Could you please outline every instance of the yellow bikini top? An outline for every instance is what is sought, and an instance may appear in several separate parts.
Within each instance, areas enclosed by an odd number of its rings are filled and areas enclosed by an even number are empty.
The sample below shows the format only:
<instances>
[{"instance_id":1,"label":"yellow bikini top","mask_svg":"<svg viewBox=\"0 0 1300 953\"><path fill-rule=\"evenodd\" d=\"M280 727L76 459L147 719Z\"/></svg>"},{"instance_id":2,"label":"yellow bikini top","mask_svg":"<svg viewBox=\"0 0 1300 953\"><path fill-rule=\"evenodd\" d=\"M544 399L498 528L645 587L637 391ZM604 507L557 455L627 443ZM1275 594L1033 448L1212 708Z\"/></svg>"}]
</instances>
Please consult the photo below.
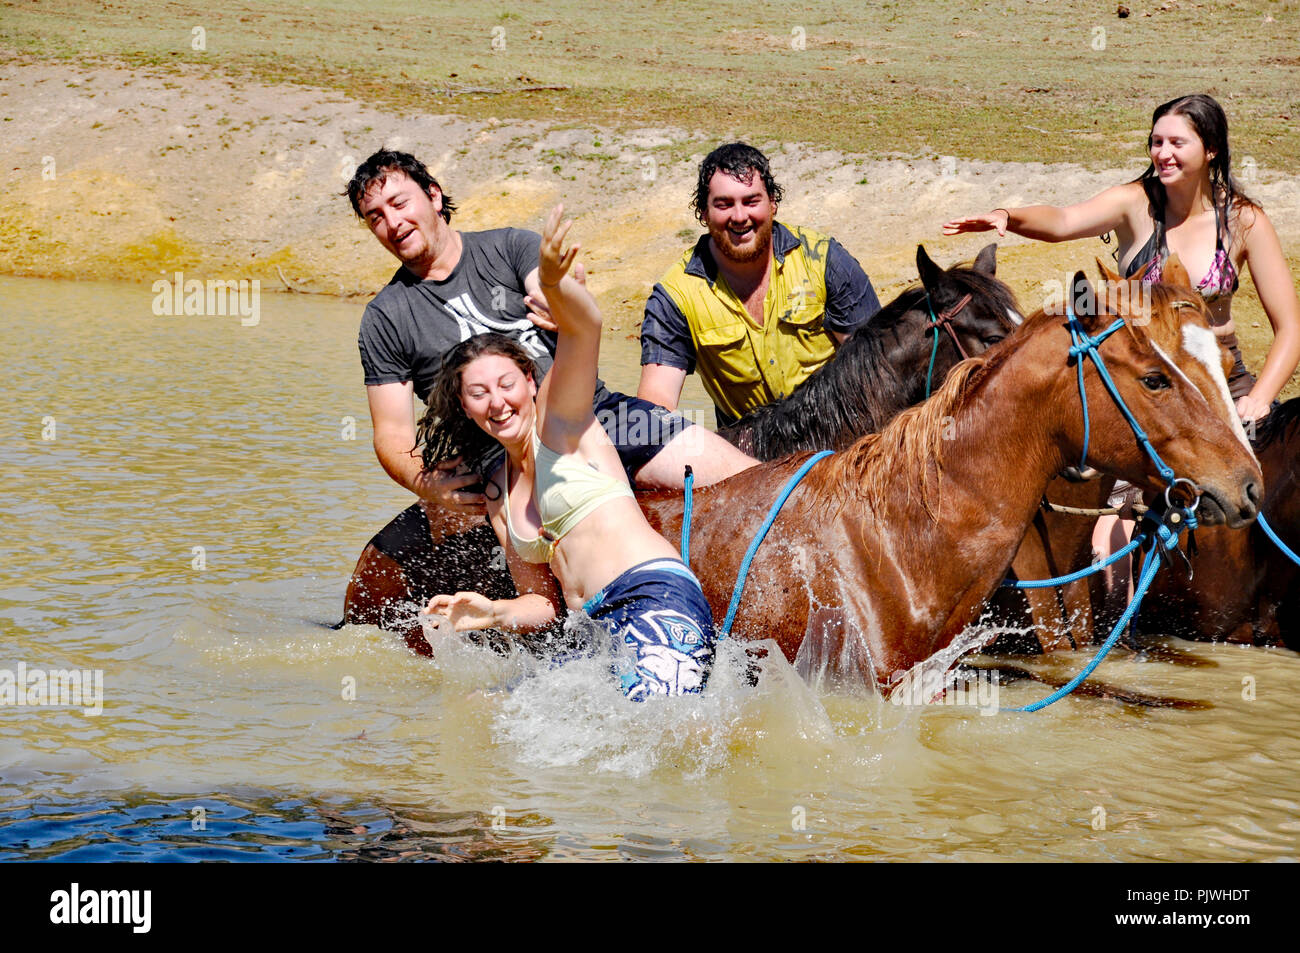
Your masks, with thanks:
<instances>
[{"instance_id":1,"label":"yellow bikini top","mask_svg":"<svg viewBox=\"0 0 1300 953\"><path fill-rule=\"evenodd\" d=\"M507 458L505 477L507 491L505 497L506 525L510 543L525 561L536 563L550 562L555 544L599 506L612 499L622 497L635 498L632 489L625 481L609 476L571 454L559 454L544 445L534 430L533 443L535 463L533 498L542 521L541 534L528 540L518 536L511 523L509 495L509 462Z\"/></svg>"}]
</instances>

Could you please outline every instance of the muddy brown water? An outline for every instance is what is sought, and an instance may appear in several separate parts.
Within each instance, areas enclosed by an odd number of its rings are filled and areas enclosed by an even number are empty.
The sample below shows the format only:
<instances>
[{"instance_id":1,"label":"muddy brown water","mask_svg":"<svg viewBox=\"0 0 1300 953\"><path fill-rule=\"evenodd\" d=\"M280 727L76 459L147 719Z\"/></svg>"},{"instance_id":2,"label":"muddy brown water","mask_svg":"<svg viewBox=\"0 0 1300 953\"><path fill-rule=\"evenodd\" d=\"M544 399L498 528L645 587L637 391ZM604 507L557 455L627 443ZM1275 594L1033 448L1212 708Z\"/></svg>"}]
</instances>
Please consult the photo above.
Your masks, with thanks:
<instances>
[{"instance_id":1,"label":"muddy brown water","mask_svg":"<svg viewBox=\"0 0 1300 953\"><path fill-rule=\"evenodd\" d=\"M102 670L104 711L10 703L0 706L0 857L314 856L701 859L1295 859L1300 838L1300 660L1294 652L1167 641L1189 665L1127 654L1102 664L1098 677L1127 688L1210 703L1205 710L1144 709L1074 696L1039 714L982 713L973 706L894 706L870 694L809 684L775 661L757 690L743 684L734 648L726 649L708 695L636 706L623 703L596 661L535 673L525 661L467 647L434 662L413 657L385 632L357 626L334 630L350 568L368 537L408 502L374 462L355 342L361 302L264 294L255 327L234 316L155 316L149 287L0 278L8 375L3 401L4 558L0 565L0 670ZM635 386L637 347L621 336L606 346L602 371L613 387ZM1048 693L1040 683L1000 684L1001 705L1023 704ZM1057 676L1078 670L1087 658L1070 654L1038 665Z\"/></svg>"}]
</instances>

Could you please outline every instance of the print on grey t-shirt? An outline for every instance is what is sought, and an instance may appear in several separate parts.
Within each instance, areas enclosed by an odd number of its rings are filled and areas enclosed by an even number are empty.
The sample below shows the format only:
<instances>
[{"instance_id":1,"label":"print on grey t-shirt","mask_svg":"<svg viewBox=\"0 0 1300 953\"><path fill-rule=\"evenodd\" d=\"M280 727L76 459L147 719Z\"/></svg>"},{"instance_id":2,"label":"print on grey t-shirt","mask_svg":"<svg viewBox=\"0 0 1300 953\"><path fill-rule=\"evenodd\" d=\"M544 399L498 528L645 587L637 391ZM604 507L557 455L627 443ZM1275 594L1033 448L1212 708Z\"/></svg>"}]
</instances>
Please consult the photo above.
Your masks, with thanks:
<instances>
[{"instance_id":1,"label":"print on grey t-shirt","mask_svg":"<svg viewBox=\"0 0 1300 953\"><path fill-rule=\"evenodd\" d=\"M523 348L534 358L550 356L545 344L541 341L537 329L528 318L512 320L507 317L493 319L477 308L470 294L465 293L444 302L442 307L457 320L460 331L460 341L475 335L495 331L514 337ZM505 286L497 285L492 290L494 299L504 302L506 291Z\"/></svg>"}]
</instances>

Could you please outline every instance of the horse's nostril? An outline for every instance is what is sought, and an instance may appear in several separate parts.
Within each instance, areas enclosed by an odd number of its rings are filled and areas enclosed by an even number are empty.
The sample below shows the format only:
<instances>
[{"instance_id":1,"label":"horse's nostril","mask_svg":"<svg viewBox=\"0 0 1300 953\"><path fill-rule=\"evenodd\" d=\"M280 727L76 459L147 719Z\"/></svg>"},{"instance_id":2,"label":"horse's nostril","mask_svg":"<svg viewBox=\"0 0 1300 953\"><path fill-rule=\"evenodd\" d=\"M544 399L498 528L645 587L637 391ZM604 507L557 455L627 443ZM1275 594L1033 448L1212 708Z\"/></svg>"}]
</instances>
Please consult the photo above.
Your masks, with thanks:
<instances>
[{"instance_id":1,"label":"horse's nostril","mask_svg":"<svg viewBox=\"0 0 1300 953\"><path fill-rule=\"evenodd\" d=\"M1246 495L1248 500L1258 509L1261 501L1260 485L1256 482L1252 481L1246 486Z\"/></svg>"}]
</instances>

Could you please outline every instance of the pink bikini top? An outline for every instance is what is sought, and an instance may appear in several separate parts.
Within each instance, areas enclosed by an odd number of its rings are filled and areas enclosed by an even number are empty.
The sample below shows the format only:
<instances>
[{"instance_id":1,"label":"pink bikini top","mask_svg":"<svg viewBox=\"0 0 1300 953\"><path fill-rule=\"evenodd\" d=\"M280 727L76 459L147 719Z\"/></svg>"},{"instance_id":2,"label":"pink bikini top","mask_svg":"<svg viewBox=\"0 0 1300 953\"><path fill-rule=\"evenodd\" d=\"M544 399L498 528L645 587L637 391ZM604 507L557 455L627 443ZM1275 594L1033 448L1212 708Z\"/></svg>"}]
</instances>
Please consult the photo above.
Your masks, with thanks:
<instances>
[{"instance_id":1,"label":"pink bikini top","mask_svg":"<svg viewBox=\"0 0 1300 953\"><path fill-rule=\"evenodd\" d=\"M1239 283L1237 270L1223 243L1223 236L1217 204L1215 208L1216 226L1216 250L1210 266L1196 288L1207 304L1236 292ZM1163 222L1157 221L1151 237L1126 268L1127 276L1131 276L1144 266L1148 266L1141 280L1148 284L1161 282L1163 278L1163 264L1168 255L1164 240Z\"/></svg>"}]
</instances>

